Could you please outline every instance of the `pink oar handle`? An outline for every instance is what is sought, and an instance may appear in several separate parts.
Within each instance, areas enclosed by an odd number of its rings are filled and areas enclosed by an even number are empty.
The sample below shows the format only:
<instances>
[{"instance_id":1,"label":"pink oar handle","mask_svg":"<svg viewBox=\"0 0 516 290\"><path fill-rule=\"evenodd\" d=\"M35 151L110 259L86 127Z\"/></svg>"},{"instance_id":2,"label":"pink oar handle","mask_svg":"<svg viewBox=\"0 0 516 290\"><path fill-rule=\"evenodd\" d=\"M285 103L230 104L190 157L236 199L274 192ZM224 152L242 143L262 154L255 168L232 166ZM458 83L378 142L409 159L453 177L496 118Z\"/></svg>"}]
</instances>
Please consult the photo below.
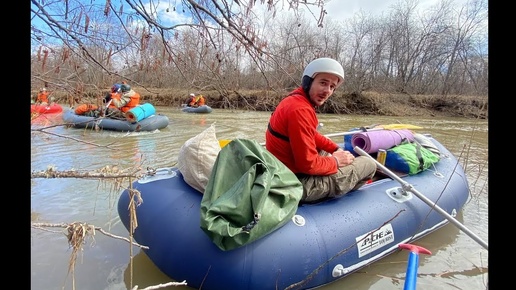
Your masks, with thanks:
<instances>
[{"instance_id":1,"label":"pink oar handle","mask_svg":"<svg viewBox=\"0 0 516 290\"><path fill-rule=\"evenodd\" d=\"M431 252L428 250L422 247L416 245L410 244L399 244L399 248L404 249L410 250L411 252L418 253L426 254L431 255Z\"/></svg>"}]
</instances>

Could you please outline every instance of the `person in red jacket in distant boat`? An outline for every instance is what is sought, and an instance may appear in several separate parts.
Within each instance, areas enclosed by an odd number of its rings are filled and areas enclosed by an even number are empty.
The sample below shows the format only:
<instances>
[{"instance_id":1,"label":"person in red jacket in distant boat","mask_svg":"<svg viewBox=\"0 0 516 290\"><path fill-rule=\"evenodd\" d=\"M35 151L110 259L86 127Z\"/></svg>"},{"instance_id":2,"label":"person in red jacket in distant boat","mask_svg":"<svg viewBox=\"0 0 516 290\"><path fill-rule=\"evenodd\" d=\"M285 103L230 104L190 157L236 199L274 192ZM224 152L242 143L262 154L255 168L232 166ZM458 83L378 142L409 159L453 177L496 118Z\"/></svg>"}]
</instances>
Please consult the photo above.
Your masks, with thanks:
<instances>
[{"instance_id":1,"label":"person in red jacket in distant boat","mask_svg":"<svg viewBox=\"0 0 516 290\"><path fill-rule=\"evenodd\" d=\"M323 104L344 81L344 70L340 63L330 58L318 58L309 63L305 68L302 78L302 85L291 92L288 96L281 100L271 116L265 136L266 149L279 159L296 175L303 185L302 203L313 203L341 196L352 190L357 189L371 179L376 171L376 165L374 161L367 157L360 156L356 157L351 153L342 149L339 145L317 131L319 123L315 109Z\"/></svg>"}]
</instances>

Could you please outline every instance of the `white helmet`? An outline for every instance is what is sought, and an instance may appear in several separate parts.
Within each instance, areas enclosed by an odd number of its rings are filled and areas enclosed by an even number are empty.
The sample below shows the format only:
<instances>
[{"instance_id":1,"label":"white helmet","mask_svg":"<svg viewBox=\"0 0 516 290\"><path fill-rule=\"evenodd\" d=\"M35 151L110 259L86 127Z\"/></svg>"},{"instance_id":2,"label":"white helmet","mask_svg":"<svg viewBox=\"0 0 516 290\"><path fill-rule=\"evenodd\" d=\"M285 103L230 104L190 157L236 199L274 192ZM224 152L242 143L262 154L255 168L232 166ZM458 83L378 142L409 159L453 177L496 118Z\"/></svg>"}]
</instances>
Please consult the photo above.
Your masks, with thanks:
<instances>
[{"instance_id":1,"label":"white helmet","mask_svg":"<svg viewBox=\"0 0 516 290\"><path fill-rule=\"evenodd\" d=\"M309 63L306 67L303 73L303 77L308 76L313 79L317 74L322 73L329 73L334 75L339 78L338 84L337 82L337 87L343 83L344 79L344 70L341 64L335 60L331 58L318 58Z\"/></svg>"},{"instance_id":2,"label":"white helmet","mask_svg":"<svg viewBox=\"0 0 516 290\"><path fill-rule=\"evenodd\" d=\"M191 96L195 97L195 94L194 93L190 93L190 97Z\"/></svg>"}]
</instances>

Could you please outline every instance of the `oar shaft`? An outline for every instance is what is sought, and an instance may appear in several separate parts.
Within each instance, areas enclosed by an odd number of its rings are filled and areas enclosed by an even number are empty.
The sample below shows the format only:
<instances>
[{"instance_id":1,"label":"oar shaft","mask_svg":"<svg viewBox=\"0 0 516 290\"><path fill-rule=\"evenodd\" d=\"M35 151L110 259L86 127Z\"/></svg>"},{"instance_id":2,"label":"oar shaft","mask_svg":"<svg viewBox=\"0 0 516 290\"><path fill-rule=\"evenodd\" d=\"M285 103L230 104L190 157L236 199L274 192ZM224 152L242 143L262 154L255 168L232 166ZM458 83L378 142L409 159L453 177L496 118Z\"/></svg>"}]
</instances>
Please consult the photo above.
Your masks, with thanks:
<instances>
[{"instance_id":1,"label":"oar shaft","mask_svg":"<svg viewBox=\"0 0 516 290\"><path fill-rule=\"evenodd\" d=\"M386 167L380 163L361 148L355 145L354 151L363 156L369 157L376 163L377 167L381 168L383 172L401 184L403 189L410 191L420 199L432 208L445 217L445 218L456 226L487 250L488 250L488 244L475 234L472 232L453 217L441 208L435 203L419 192L410 184L402 179L391 171Z\"/></svg>"},{"instance_id":2,"label":"oar shaft","mask_svg":"<svg viewBox=\"0 0 516 290\"><path fill-rule=\"evenodd\" d=\"M407 265L406 276L403 290L415 290L416 288L417 273L419 261L419 257L418 253L410 252L408 261Z\"/></svg>"},{"instance_id":3,"label":"oar shaft","mask_svg":"<svg viewBox=\"0 0 516 290\"><path fill-rule=\"evenodd\" d=\"M353 130L355 131L350 131L335 133L325 134L324 136L328 137L329 138L342 136L351 135L364 132L361 130ZM367 132L374 131L383 130L387 130L383 128L373 128L371 129L367 129ZM259 144L263 146L265 145L265 142L263 142Z\"/></svg>"},{"instance_id":4,"label":"oar shaft","mask_svg":"<svg viewBox=\"0 0 516 290\"><path fill-rule=\"evenodd\" d=\"M350 131L337 133L325 134L324 136L331 138L332 137L344 136L348 135L352 135L357 133L361 133L364 131L360 130L356 130L354 131ZM367 129L367 132L374 131L383 130L387 130L383 128L373 128L371 129Z\"/></svg>"},{"instance_id":5,"label":"oar shaft","mask_svg":"<svg viewBox=\"0 0 516 290\"><path fill-rule=\"evenodd\" d=\"M112 99L110 99L106 104L105 108L103 109L102 116L105 116L107 113L107 111L109 107L112 102Z\"/></svg>"},{"instance_id":6,"label":"oar shaft","mask_svg":"<svg viewBox=\"0 0 516 290\"><path fill-rule=\"evenodd\" d=\"M329 138L342 136L351 135L364 132L365 131L359 130L352 130L354 131L350 131L335 133L325 134L324 136L328 137ZM374 128L366 129L366 132L382 130L390 130L389 126L390 127L392 127L392 125L383 125L383 126L388 128L379 127ZM411 128L417 129L421 129L422 127L417 126L413 125L399 124L398 129L403 129L401 128L406 127L409 129L413 129ZM263 146L264 146L266 142L263 142L259 144ZM320 127L324 126L320 122L319 127Z\"/></svg>"}]
</instances>

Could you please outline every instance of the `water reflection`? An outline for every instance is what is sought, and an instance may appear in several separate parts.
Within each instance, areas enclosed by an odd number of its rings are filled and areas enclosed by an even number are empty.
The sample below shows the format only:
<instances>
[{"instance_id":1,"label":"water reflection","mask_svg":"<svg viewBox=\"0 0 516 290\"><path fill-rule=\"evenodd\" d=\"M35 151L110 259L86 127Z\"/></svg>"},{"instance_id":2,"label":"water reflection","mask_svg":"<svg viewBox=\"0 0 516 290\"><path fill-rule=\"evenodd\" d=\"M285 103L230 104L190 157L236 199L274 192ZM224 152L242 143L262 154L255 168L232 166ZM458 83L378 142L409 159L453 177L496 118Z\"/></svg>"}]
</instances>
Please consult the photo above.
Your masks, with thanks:
<instances>
[{"instance_id":1,"label":"water reflection","mask_svg":"<svg viewBox=\"0 0 516 290\"><path fill-rule=\"evenodd\" d=\"M31 113L31 126L38 127L45 127L60 124L62 120L62 112L58 113L46 114Z\"/></svg>"},{"instance_id":2,"label":"water reflection","mask_svg":"<svg viewBox=\"0 0 516 290\"><path fill-rule=\"evenodd\" d=\"M139 288L142 288L160 284L164 284L170 282L174 282L174 281L158 269L144 252L141 251L133 257L132 282L131 281L131 269L129 263L126 267L124 273L124 281L127 289L132 289L131 287L138 285ZM174 289L192 289L186 286L174 286Z\"/></svg>"}]
</instances>

